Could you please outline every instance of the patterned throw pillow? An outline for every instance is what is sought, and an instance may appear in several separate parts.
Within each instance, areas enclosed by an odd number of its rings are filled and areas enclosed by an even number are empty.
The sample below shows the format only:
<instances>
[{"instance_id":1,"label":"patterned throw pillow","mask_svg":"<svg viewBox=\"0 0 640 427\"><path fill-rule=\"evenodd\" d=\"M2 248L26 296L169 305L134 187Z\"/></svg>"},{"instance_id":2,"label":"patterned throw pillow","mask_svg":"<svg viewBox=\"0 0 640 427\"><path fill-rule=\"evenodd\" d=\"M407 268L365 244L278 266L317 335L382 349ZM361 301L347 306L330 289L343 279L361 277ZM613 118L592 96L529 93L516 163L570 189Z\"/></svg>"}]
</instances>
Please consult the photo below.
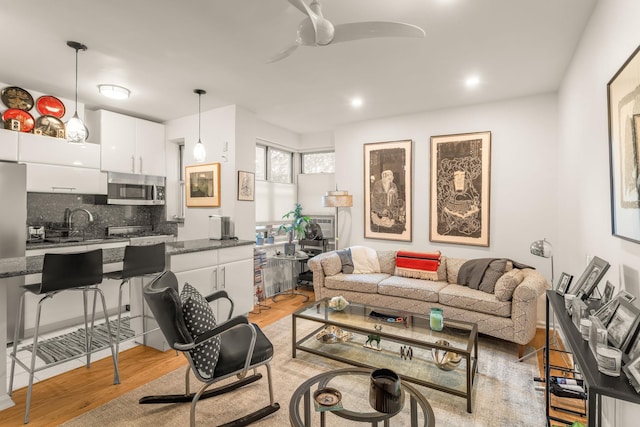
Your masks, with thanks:
<instances>
[{"instance_id":1,"label":"patterned throw pillow","mask_svg":"<svg viewBox=\"0 0 640 427\"><path fill-rule=\"evenodd\" d=\"M494 288L496 283L503 274L504 274L506 265L506 259L498 259L491 262L485 272L481 282L478 289L487 293L494 293Z\"/></svg>"},{"instance_id":2,"label":"patterned throw pillow","mask_svg":"<svg viewBox=\"0 0 640 427\"><path fill-rule=\"evenodd\" d=\"M216 321L215 316L209 304L203 296L194 287L186 282L180 296L183 314L188 331L194 338L212 329L216 326ZM221 340L218 336L200 345L189 352L196 368L201 377L208 379L212 378L219 357Z\"/></svg>"},{"instance_id":3,"label":"patterned throw pillow","mask_svg":"<svg viewBox=\"0 0 640 427\"><path fill-rule=\"evenodd\" d=\"M495 285L494 293L496 297L499 301L507 301L511 300L513 293L515 289L524 279L524 275L522 271L518 269L513 269L501 276L498 280Z\"/></svg>"},{"instance_id":4,"label":"patterned throw pillow","mask_svg":"<svg viewBox=\"0 0 640 427\"><path fill-rule=\"evenodd\" d=\"M341 267L341 272L345 274L352 274L354 271L354 266L351 255L351 250L347 248L348 249L338 250L337 253L341 261L342 269Z\"/></svg>"}]
</instances>

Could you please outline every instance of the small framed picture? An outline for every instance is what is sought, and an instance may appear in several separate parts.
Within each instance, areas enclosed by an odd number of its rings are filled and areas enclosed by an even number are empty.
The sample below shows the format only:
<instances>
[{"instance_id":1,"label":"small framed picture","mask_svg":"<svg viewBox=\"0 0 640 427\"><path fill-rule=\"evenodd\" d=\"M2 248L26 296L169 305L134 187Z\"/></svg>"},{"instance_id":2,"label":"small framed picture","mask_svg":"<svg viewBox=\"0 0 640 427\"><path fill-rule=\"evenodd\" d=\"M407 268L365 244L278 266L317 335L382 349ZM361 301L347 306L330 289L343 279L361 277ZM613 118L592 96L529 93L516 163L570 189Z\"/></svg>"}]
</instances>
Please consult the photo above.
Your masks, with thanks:
<instances>
[{"instance_id":1,"label":"small framed picture","mask_svg":"<svg viewBox=\"0 0 640 427\"><path fill-rule=\"evenodd\" d=\"M568 289L573 278L573 276L563 272L560 277L556 288L556 292L561 295L564 295Z\"/></svg>"},{"instance_id":2,"label":"small framed picture","mask_svg":"<svg viewBox=\"0 0 640 427\"><path fill-rule=\"evenodd\" d=\"M238 171L238 187L237 200L242 201L254 201L255 193L255 174L251 172L242 171Z\"/></svg>"},{"instance_id":3,"label":"small framed picture","mask_svg":"<svg viewBox=\"0 0 640 427\"><path fill-rule=\"evenodd\" d=\"M614 288L613 284L609 281L607 281L605 287L601 300L601 302L603 305L611 301L613 294Z\"/></svg>"},{"instance_id":4,"label":"small framed picture","mask_svg":"<svg viewBox=\"0 0 640 427\"><path fill-rule=\"evenodd\" d=\"M635 360L636 358L640 357L640 324L636 324L635 330L630 334L625 346L625 350L623 350L623 361L626 363L631 360Z\"/></svg>"},{"instance_id":5,"label":"small framed picture","mask_svg":"<svg viewBox=\"0 0 640 427\"><path fill-rule=\"evenodd\" d=\"M622 298L621 298L618 305L611 316L611 318L607 326L608 341L616 348L621 349L628 336L633 330L640 314L640 310L631 303Z\"/></svg>"},{"instance_id":6,"label":"small framed picture","mask_svg":"<svg viewBox=\"0 0 640 427\"><path fill-rule=\"evenodd\" d=\"M570 294L579 295L580 298L584 300L588 299L591 294L610 266L608 262L596 256L594 256L580 277L574 285L572 285L569 291Z\"/></svg>"},{"instance_id":7,"label":"small framed picture","mask_svg":"<svg viewBox=\"0 0 640 427\"><path fill-rule=\"evenodd\" d=\"M640 393L640 357L637 357L629 363L622 367L623 371L628 376L629 381L636 391L638 393Z\"/></svg>"}]
</instances>

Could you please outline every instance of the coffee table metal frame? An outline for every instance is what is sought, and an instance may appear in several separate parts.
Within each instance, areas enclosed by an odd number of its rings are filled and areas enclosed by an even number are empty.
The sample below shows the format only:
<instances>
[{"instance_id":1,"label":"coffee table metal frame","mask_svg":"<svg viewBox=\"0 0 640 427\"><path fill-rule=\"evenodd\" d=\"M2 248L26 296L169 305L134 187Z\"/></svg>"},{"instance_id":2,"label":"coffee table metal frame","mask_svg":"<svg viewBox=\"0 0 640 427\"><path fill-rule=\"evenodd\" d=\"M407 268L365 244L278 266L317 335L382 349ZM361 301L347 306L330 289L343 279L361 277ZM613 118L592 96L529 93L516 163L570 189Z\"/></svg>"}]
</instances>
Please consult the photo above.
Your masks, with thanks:
<instances>
[{"instance_id":1,"label":"coffee table metal frame","mask_svg":"<svg viewBox=\"0 0 640 427\"><path fill-rule=\"evenodd\" d=\"M346 331L366 336L373 333L386 340L427 350L437 349L443 351L453 351L465 360L466 370L465 375L466 385L464 390L454 389L445 384L437 383L429 378L421 378L401 373L401 378L410 382L465 398L467 402L467 412L472 413L471 393L478 367L478 339L477 324L463 321L452 320L445 318L444 324L446 330L459 330L468 335L466 348L445 346L423 339L406 337L394 332L394 328L385 328L381 331L375 331L371 328L366 328L338 319L338 316L331 316L332 310L327 305L329 298L324 299L308 304L292 314L292 357L296 358L297 349L352 365L372 369L381 367L366 363L366 361L345 357L321 350L327 346L333 346L337 344L324 344L318 349L305 346L304 343L326 327L332 325ZM408 318L405 327L420 328L424 327L425 337L431 332L429 328L429 317L418 314L405 312L363 304L351 303L347 309L359 316L361 311L364 318L372 311ZM297 326L298 319L302 319L318 323L318 327L311 332L299 337L300 332ZM362 351L369 352L374 350L362 348Z\"/></svg>"},{"instance_id":2,"label":"coffee table metal frame","mask_svg":"<svg viewBox=\"0 0 640 427\"><path fill-rule=\"evenodd\" d=\"M324 388L332 378L345 375L365 375L370 376L372 370L367 368L357 368L353 367L334 370L319 374L307 380L296 389L291 397L289 409L290 422L293 427L311 427L311 389L316 382L319 388ZM423 427L436 427L434 413L428 401L419 391L403 380L401 382L403 390L410 395L410 409L411 427L418 427L418 406L422 409L424 420ZM395 414L384 414L371 409L369 412L358 412L347 409L320 412L320 427L325 427L326 419L326 413L330 412L339 417L350 420L370 423L374 427L382 420L385 427L390 425L389 421ZM304 420L300 415L300 400L304 402L303 408ZM368 389L363 391L368 396ZM343 395L349 391L342 391Z\"/></svg>"}]
</instances>

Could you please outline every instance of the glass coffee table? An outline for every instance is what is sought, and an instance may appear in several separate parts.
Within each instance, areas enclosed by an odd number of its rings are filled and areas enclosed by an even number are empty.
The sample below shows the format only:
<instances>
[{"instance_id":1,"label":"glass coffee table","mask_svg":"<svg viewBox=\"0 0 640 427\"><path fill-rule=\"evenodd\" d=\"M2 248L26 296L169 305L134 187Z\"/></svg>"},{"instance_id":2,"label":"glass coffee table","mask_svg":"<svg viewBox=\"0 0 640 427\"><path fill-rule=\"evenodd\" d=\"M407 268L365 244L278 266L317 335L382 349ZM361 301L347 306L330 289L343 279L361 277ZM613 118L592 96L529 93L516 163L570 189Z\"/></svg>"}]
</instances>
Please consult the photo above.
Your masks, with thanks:
<instances>
[{"instance_id":1,"label":"glass coffee table","mask_svg":"<svg viewBox=\"0 0 640 427\"><path fill-rule=\"evenodd\" d=\"M401 381L401 388L404 395L404 404L398 413L386 414L374 410L369 403L369 392L371 369L353 367L326 372L315 376L306 381L295 390L290 401L289 411L291 427L310 427L314 425L325 427L327 412L344 420L363 422L376 427L380 421L385 427L389 426L393 417L393 425L434 427L436 425L433 410L424 396L417 390L405 381ZM313 391L327 387L340 391L341 399L339 404L328 410L314 402ZM331 425L338 424L332 421Z\"/></svg>"},{"instance_id":2,"label":"glass coffee table","mask_svg":"<svg viewBox=\"0 0 640 427\"><path fill-rule=\"evenodd\" d=\"M342 311L333 310L328 305L329 298L307 304L292 315L292 358L300 350L364 368L390 368L404 380L465 398L467 402L467 412L472 413L471 393L477 371L478 347L477 324L447 319L445 310L444 317L444 327L442 331L431 330L428 316L366 305L351 303Z\"/></svg>"}]
</instances>

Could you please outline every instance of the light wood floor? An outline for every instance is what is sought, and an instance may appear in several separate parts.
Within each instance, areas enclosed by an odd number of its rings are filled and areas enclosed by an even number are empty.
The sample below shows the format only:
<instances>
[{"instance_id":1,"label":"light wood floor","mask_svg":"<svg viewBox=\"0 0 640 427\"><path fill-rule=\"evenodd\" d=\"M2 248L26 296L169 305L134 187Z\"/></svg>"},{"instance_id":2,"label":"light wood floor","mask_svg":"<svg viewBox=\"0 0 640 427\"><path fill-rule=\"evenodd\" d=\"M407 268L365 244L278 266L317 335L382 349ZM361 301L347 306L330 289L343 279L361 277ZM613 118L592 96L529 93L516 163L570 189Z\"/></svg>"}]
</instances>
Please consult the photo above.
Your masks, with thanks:
<instances>
[{"instance_id":1,"label":"light wood floor","mask_svg":"<svg viewBox=\"0 0 640 427\"><path fill-rule=\"evenodd\" d=\"M110 357L92 363L91 368L79 368L35 384L33 388L29 426L56 426L75 417L98 407L120 396L168 373L182 366L186 366L186 360L181 356L176 356L174 351L161 352L148 347L140 346L121 352L119 364L121 384L113 386L113 367ZM280 298L276 304L268 300L269 309L264 309L258 314L250 314L249 319L262 328L288 315L306 304L301 296ZM14 391L12 398L17 405L0 412L0 426L19 426L23 424L26 396L26 388ZM531 344L537 349L544 344L544 331L540 329ZM562 412L556 412L557 415L568 420L579 420L586 424L584 418L572 417ZM538 355L538 362L542 373L542 351ZM303 292L313 298L313 292L309 290L299 289ZM559 360L552 359L552 363L559 364L563 361Z\"/></svg>"}]
</instances>

